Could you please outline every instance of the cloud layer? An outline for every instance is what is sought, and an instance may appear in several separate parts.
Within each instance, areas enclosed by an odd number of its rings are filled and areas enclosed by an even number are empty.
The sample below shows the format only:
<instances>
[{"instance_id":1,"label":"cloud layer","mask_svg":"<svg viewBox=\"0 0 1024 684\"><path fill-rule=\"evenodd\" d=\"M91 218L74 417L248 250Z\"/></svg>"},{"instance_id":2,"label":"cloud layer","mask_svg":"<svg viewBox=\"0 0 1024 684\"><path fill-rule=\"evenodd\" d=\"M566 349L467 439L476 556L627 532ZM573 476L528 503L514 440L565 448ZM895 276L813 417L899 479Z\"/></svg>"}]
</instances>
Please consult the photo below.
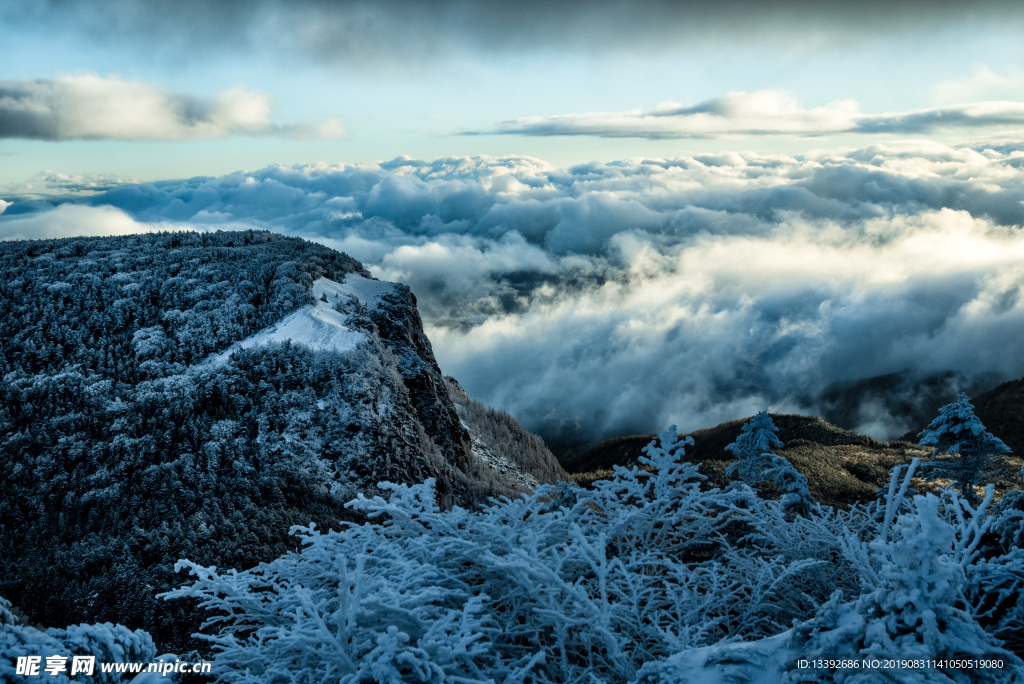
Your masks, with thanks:
<instances>
[{"instance_id":1,"label":"cloud layer","mask_svg":"<svg viewBox=\"0 0 1024 684\"><path fill-rule=\"evenodd\" d=\"M861 0L857 3L817 2L810 0L722 0L712 3L696 0L593 0L584 6L577 2L525 0L512 4L498 0L373 0L189 0L138 3L131 0L52 0L11 6L1 18L21 26L69 27L76 32L91 33L97 40L136 44L150 51L158 47L170 48L185 58L205 50L248 48L258 52L276 48L326 62L348 61L369 64L395 60L418 61L467 49L492 52L537 47L600 53L611 51L641 52L720 41L743 44L768 42L782 45L828 43L861 37L873 41L880 35L912 30L930 31L941 25L1010 27L1024 18L1020 4L1011 0L982 0L972 3L939 3L917 0L895 3L882 0Z\"/></svg>"},{"instance_id":2,"label":"cloud layer","mask_svg":"<svg viewBox=\"0 0 1024 684\"><path fill-rule=\"evenodd\" d=\"M526 117L504 122L492 133L529 135L533 136L582 135L615 138L671 139L676 138L729 138L755 136L785 136L808 137L842 134L922 134L940 130L991 127L1024 127L1024 102L1000 101L946 106L875 115L861 113L856 102L848 100L808 109L782 91L764 90L750 93L735 92L691 106L668 103L649 111L607 112Z\"/></svg>"},{"instance_id":3,"label":"cloud layer","mask_svg":"<svg viewBox=\"0 0 1024 684\"><path fill-rule=\"evenodd\" d=\"M901 434L934 397L1024 375L1019 343L1024 334L1024 151L951 148L926 142L821 151L800 157L739 153L587 164L561 170L531 158L444 158L426 162L404 158L372 165L273 167L254 173L118 187L79 203L47 211L45 205L15 202L0 217L0 238L26 234L27 226L57 234L82 224L117 227L266 228L324 242L366 262L379 277L407 282L416 294L440 364L481 401L504 408L552 441L567 443L653 430L672 423L691 430L762 410L818 413L884 438Z\"/></svg>"},{"instance_id":4,"label":"cloud layer","mask_svg":"<svg viewBox=\"0 0 1024 684\"><path fill-rule=\"evenodd\" d=\"M268 94L239 88L222 92L211 98L201 98L167 91L154 84L93 75L79 75L24 81L0 80L0 138L20 138L44 140L103 139L131 140L150 139L164 140L198 138L222 138L233 134L278 135L296 138L340 137L345 133L338 119L331 119L319 124L274 125L270 120L271 100Z\"/></svg>"}]
</instances>

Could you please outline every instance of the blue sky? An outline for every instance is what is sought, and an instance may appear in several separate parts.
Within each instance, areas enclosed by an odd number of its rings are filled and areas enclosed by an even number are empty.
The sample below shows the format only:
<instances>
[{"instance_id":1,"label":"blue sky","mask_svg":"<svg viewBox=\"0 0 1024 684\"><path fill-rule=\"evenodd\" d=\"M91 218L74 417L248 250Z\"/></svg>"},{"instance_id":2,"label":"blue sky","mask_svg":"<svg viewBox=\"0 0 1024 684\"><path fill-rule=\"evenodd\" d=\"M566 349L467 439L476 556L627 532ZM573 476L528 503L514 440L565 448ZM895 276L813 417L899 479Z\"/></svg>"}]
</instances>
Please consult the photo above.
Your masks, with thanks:
<instances>
[{"instance_id":1,"label":"blue sky","mask_svg":"<svg viewBox=\"0 0 1024 684\"><path fill-rule=\"evenodd\" d=\"M522 134L504 123L524 118L651 110L668 101L689 107L734 92L780 91L804 109L850 100L864 114L897 113L963 103L1024 100L1024 49L1019 39L1021 13L1001 4L980 5L973 11L925 11L923 4L862 3L860 12L809 10L799 3L761 3L757 12L740 2L735 11L680 10L659 18L652 2L522 5L514 21L481 27L489 2L459 25L463 10L458 2L433 3L437 12L410 12L401 1L368 6L346 2L253 3L217 13L214 3L153 4L147 13L122 2L54 3L47 10L11 4L0 26L0 77L9 83L90 75L145 84L177 94L207 99L237 87L265 94L270 109L267 122L280 125L338 120L334 135L300 141L269 133L220 132L200 139L119 140L116 131L103 131L101 140L0 138L0 185L10 190L44 171L150 180L258 169L272 163L365 162L405 155L426 159L447 155L531 155L561 166L580 162L731 149L795 153L814 148L865 144L880 138L907 138L906 132L863 135L813 131L815 136L738 134L710 139L688 137L667 140ZM1024 126L1024 116L1017 125L965 126L929 131L928 137L954 143L1014 137ZM331 32L331 22L363 21L350 31ZM620 32L613 27L624 16L633 17Z\"/></svg>"}]
</instances>

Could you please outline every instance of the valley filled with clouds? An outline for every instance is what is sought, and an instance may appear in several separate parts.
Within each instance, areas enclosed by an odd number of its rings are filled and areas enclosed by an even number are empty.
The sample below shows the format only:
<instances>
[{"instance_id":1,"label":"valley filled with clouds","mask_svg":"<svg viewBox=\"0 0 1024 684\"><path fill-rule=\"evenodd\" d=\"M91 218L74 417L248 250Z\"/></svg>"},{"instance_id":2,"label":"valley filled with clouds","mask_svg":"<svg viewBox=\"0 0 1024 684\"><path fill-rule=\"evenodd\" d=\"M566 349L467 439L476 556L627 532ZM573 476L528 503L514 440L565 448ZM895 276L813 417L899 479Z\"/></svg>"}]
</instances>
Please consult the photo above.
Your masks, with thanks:
<instances>
[{"instance_id":1,"label":"valley filled with clouds","mask_svg":"<svg viewBox=\"0 0 1024 684\"><path fill-rule=\"evenodd\" d=\"M983 390L1024 373L1018 349L1024 330L1024 234L1024 149L955 147L927 142L889 142L868 147L816 150L800 155L737 152L585 164L562 169L530 157L456 157L349 165L273 166L251 173L115 186L97 195L65 201L23 196L0 213L0 239L159 230L264 228L321 242L362 260L377 277L411 285L442 370L458 379L473 397L509 412L557 446L585 443L614 435L647 432L674 422L687 431L764 410L821 414L881 439L893 438L910 429L930 396L919 388ZM874 393L864 380L890 375Z\"/></svg>"}]
</instances>

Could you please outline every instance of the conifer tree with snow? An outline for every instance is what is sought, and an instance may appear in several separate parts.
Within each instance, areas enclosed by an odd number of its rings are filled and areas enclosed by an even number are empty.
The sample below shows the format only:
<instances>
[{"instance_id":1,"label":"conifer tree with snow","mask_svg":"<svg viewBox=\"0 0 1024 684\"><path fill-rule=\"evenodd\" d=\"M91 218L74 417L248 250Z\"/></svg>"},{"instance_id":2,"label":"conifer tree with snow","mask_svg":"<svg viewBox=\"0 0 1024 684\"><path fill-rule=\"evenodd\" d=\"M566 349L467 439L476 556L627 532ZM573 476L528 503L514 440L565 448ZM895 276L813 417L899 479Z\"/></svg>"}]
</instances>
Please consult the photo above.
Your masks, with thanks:
<instances>
[{"instance_id":1,"label":"conifer tree with snow","mask_svg":"<svg viewBox=\"0 0 1024 684\"><path fill-rule=\"evenodd\" d=\"M980 472L989 466L992 458L1012 451L1000 439L991 434L977 417L966 393L960 393L956 401L941 408L938 415L926 429L919 433L919 446L935 446L934 456L945 454L953 455L953 459L935 460L922 466L920 471L930 479L945 477L951 478L968 501L973 502L977 499L972 488Z\"/></svg>"},{"instance_id":2,"label":"conifer tree with snow","mask_svg":"<svg viewBox=\"0 0 1024 684\"><path fill-rule=\"evenodd\" d=\"M774 448L782 448L783 444L777 437L778 429L766 411L761 411L744 424L741 433L735 441L726 446L725 450L733 452L738 460L725 471L730 475L738 472L743 481L753 487L766 480L765 471L773 467Z\"/></svg>"},{"instance_id":3,"label":"conifer tree with snow","mask_svg":"<svg viewBox=\"0 0 1024 684\"><path fill-rule=\"evenodd\" d=\"M788 516L798 515L803 516L809 515L816 503L809 490L807 478L802 474L786 459L777 455L767 453L763 456L771 456L770 467L765 469L761 474L772 479L780 496L780 502Z\"/></svg>"}]
</instances>

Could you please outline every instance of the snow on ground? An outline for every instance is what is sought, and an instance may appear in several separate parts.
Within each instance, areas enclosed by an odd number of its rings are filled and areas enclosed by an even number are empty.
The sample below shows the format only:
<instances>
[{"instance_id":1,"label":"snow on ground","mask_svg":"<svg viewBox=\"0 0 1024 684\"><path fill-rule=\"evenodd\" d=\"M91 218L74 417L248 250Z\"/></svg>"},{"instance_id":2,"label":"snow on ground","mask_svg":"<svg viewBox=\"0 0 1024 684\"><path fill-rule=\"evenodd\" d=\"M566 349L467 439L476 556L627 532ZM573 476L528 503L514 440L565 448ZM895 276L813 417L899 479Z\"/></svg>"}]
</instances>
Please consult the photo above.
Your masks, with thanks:
<instances>
[{"instance_id":1,"label":"snow on ground","mask_svg":"<svg viewBox=\"0 0 1024 684\"><path fill-rule=\"evenodd\" d=\"M355 297L366 309L372 309L377 307L382 296L392 293L395 288L394 283L369 279L354 273L348 274L342 284L322 277L313 283L313 293L319 303L322 296L326 294L330 307L340 300L345 301L349 297Z\"/></svg>"},{"instance_id":2,"label":"snow on ground","mask_svg":"<svg viewBox=\"0 0 1024 684\"><path fill-rule=\"evenodd\" d=\"M685 682L689 684L780 684L791 652L788 646L791 630L759 641L719 644L681 652L664 660L646 663L638 674L636 684L676 684Z\"/></svg>"},{"instance_id":3,"label":"snow on ground","mask_svg":"<svg viewBox=\"0 0 1024 684\"><path fill-rule=\"evenodd\" d=\"M366 335L343 324L347 315L334 310L334 305L340 301L344 304L355 298L367 309L376 308L382 296L393 291L395 286L391 283L368 279L356 274L349 274L342 284L322 277L313 283L313 291L316 301L314 305L307 305L293 312L277 323L262 330L219 353L209 356L203 364L224 365L236 351L270 343L279 343L289 340L317 350L352 351Z\"/></svg>"}]
</instances>

